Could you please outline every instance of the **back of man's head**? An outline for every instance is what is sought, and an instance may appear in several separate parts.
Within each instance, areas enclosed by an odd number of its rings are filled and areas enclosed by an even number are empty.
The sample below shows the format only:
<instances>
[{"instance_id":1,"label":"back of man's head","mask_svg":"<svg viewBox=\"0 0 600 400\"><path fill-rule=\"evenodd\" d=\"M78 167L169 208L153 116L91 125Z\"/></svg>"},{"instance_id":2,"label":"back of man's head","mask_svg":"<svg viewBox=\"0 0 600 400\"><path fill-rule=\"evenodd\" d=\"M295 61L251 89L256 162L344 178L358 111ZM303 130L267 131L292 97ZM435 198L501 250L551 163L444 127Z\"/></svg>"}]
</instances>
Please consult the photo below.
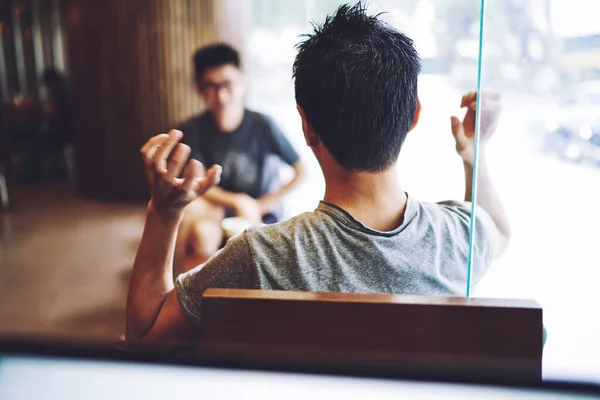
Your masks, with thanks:
<instances>
[{"instance_id":1,"label":"back of man's head","mask_svg":"<svg viewBox=\"0 0 600 400\"><path fill-rule=\"evenodd\" d=\"M239 69L241 65L239 53L232 47L226 44L218 43L203 47L196 51L193 57L195 79L198 83L202 79L204 72L209 69L227 65L231 65Z\"/></svg>"},{"instance_id":2,"label":"back of man's head","mask_svg":"<svg viewBox=\"0 0 600 400\"><path fill-rule=\"evenodd\" d=\"M368 16L364 3L360 2L354 6L343 5L320 26L315 26L314 32L298 45L299 51L294 64L296 102L302 109L308 122L326 148L340 165L349 170L378 172L386 169L396 162L405 138L413 123L417 107L417 78L420 71L420 61L412 40L374 16Z\"/></svg>"}]
</instances>

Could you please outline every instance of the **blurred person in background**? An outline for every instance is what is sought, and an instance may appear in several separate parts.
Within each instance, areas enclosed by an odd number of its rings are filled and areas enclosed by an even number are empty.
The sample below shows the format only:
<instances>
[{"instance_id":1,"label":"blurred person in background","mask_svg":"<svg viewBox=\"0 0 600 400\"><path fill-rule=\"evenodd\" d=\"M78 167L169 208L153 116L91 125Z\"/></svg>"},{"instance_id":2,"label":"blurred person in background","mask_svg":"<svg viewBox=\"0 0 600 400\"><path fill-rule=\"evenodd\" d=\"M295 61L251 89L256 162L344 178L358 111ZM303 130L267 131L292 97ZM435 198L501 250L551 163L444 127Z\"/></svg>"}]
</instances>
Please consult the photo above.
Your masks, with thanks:
<instances>
[{"instance_id":1,"label":"blurred person in background","mask_svg":"<svg viewBox=\"0 0 600 400\"><path fill-rule=\"evenodd\" d=\"M223 173L219 186L214 187L187 207L184 218L179 230L175 255L176 273L190 269L204 262L223 244L222 220L229 217L240 217L247 225L270 224L282 219L282 201L305 177L305 168L298 154L273 120L262 114L249 110L245 106L245 83L238 52L227 44L213 44L200 49L193 56L195 87L207 110L189 120L179 128L184 134L182 141L191 147L191 157L208 166L215 164L222 165ZM279 180L281 161L293 167L295 175L286 185Z\"/></svg>"},{"instance_id":2,"label":"blurred person in background","mask_svg":"<svg viewBox=\"0 0 600 400\"><path fill-rule=\"evenodd\" d=\"M66 172L69 179L73 181L74 160L73 155L73 117L71 100L66 77L57 70L51 68L45 70L41 77L42 82L46 89L47 95L47 100L42 106L42 123L34 144L38 178L44 179L48 174L52 178L62 175Z\"/></svg>"}]
</instances>

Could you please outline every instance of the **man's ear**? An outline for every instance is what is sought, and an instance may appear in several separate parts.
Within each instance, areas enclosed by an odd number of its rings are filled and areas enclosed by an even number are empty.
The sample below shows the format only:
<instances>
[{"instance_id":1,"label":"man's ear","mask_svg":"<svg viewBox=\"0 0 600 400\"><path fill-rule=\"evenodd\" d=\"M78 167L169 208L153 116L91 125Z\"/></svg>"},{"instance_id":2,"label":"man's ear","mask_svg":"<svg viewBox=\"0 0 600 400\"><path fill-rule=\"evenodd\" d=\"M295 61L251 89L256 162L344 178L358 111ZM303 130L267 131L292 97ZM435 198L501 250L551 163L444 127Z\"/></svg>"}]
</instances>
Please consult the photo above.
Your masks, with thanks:
<instances>
[{"instance_id":1,"label":"man's ear","mask_svg":"<svg viewBox=\"0 0 600 400\"><path fill-rule=\"evenodd\" d=\"M418 123L420 118L421 108L421 104L419 99L417 99L417 105L414 117L413 118L413 122L409 130L410 131L411 131L416 127Z\"/></svg>"},{"instance_id":2,"label":"man's ear","mask_svg":"<svg viewBox=\"0 0 600 400\"><path fill-rule=\"evenodd\" d=\"M320 141L318 137L312 128L306 117L305 113L299 105L297 105L297 109L300 115L302 122L302 127L305 139L307 146L312 147L319 145Z\"/></svg>"}]
</instances>

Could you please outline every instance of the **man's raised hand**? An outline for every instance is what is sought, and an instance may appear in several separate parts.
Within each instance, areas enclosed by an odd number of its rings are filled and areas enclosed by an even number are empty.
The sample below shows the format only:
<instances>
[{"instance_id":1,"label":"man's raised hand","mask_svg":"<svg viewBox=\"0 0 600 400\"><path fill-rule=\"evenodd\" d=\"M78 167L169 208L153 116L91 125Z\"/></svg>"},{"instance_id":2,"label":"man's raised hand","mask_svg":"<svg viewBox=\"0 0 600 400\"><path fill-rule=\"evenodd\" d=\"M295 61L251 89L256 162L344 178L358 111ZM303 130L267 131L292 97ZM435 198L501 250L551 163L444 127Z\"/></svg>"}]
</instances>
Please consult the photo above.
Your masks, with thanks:
<instances>
[{"instance_id":1,"label":"man's raised hand","mask_svg":"<svg viewBox=\"0 0 600 400\"><path fill-rule=\"evenodd\" d=\"M181 131L173 130L166 134L160 134L150 139L140 150L143 158L147 177L150 184L152 196L151 205L157 211L172 215L179 215L187 205L201 196L208 190L219 182L222 170L220 166L214 164L207 172L199 161L192 159L188 161L191 152L189 146L179 143L183 135Z\"/></svg>"},{"instance_id":2,"label":"man's raised hand","mask_svg":"<svg viewBox=\"0 0 600 400\"><path fill-rule=\"evenodd\" d=\"M454 115L451 119L453 135L456 141L456 149L458 153L464 161L472 165L474 156L474 143L478 93L474 91L464 95L461 100L461 108L467 108L466 114L462 122ZM500 95L496 92L482 92L480 100L480 110L481 114L480 123L480 133L479 142L481 147L485 147L487 143L494 133L496 129L501 111Z\"/></svg>"}]
</instances>

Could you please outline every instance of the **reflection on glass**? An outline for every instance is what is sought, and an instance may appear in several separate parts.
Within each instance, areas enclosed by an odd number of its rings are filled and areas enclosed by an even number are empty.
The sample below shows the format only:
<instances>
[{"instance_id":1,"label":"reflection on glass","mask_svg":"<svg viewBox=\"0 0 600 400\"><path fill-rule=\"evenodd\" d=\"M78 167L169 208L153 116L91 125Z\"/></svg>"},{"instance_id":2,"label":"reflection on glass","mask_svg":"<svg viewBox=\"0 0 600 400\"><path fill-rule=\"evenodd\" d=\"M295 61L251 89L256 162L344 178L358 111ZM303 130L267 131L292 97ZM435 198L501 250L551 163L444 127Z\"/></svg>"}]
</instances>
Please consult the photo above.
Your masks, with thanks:
<instances>
[{"instance_id":1,"label":"reflection on glass","mask_svg":"<svg viewBox=\"0 0 600 400\"><path fill-rule=\"evenodd\" d=\"M535 1L486 1L484 45L482 64L482 90L498 90L501 94L503 109L496 134L485 151L488 167L494 178L510 219L512 230L512 240L505 254L496 261L475 292L476 296L530 298L537 300L544 308L544 323L548 331L548 338L544 352L544 374L546 378L599 379L600 352L600 319L596 317L600 296L596 286L600 278L600 257L597 252L600 221L600 192L596 187L600 179L600 87L598 83L600 68L600 28L589 16L595 12L590 3L570 0L539 0ZM475 266L484 261L474 259ZM483 108L481 117L487 117Z\"/></svg>"}]
</instances>

